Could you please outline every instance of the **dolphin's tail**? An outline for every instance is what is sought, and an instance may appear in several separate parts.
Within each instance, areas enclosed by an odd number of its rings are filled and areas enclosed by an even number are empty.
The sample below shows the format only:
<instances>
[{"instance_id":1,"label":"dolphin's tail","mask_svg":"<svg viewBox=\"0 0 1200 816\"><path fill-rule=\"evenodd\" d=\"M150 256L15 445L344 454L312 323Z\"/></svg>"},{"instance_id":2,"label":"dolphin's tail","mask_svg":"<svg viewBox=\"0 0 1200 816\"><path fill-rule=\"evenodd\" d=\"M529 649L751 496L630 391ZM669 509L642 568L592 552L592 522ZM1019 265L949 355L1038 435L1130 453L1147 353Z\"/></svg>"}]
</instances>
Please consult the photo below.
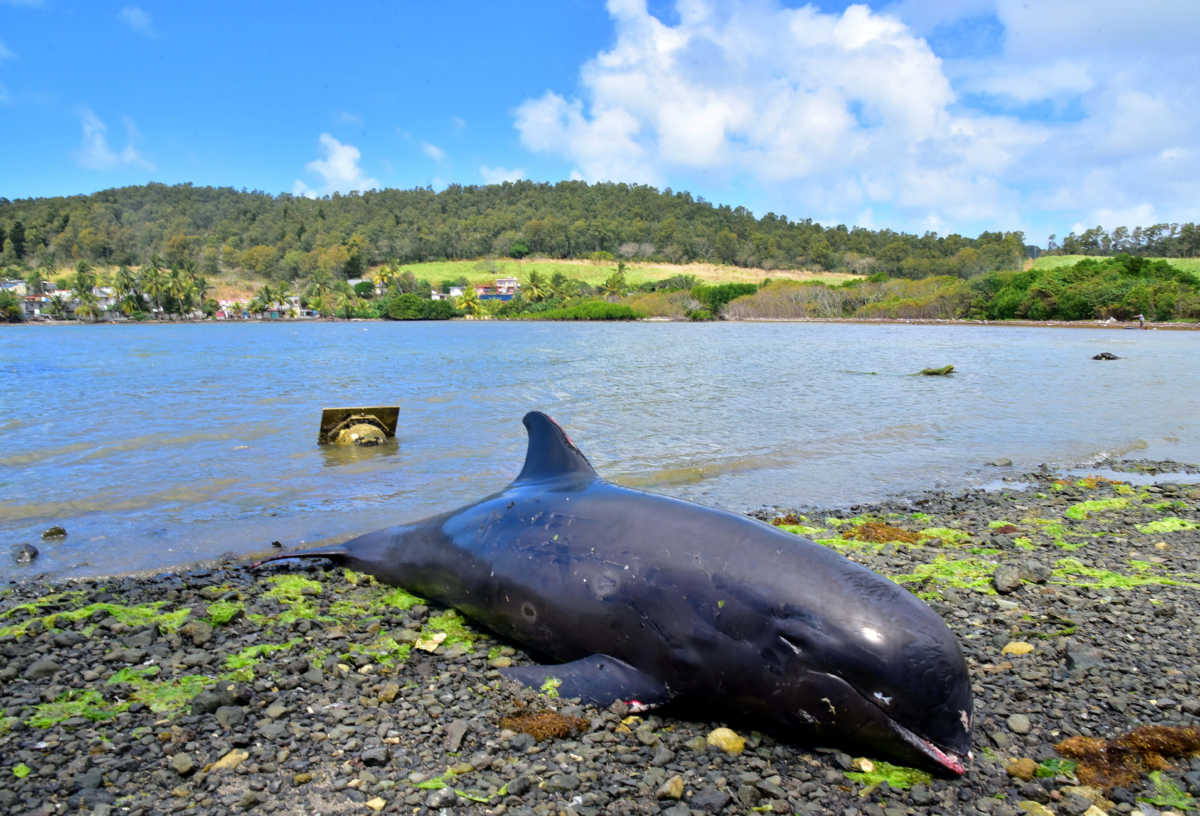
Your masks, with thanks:
<instances>
[{"instance_id":1,"label":"dolphin's tail","mask_svg":"<svg viewBox=\"0 0 1200 816\"><path fill-rule=\"evenodd\" d=\"M294 552L288 552L270 556L252 564L250 568L257 568L267 563L287 559L299 558L303 559L312 558L325 558L340 566L347 563L350 555L343 545L325 547L309 550Z\"/></svg>"}]
</instances>

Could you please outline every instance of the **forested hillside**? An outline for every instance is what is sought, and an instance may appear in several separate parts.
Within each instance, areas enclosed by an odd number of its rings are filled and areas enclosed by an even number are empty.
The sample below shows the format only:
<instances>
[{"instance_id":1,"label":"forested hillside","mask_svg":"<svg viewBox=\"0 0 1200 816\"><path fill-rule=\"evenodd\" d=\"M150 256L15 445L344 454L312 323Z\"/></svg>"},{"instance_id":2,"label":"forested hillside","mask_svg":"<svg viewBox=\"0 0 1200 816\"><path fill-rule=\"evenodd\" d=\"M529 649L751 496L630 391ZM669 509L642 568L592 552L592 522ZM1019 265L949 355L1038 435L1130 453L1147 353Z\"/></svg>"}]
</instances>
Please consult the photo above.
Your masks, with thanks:
<instances>
[{"instance_id":1,"label":"forested hillside","mask_svg":"<svg viewBox=\"0 0 1200 816\"><path fill-rule=\"evenodd\" d=\"M919 278L937 274L967 278L990 270L1019 270L1028 252L1022 233L986 232L977 237L917 235L791 220L770 212L758 218L742 207L716 206L688 194L644 186L566 181L555 184L520 182L493 186L380 191L316 199L215 188L153 184L108 190L85 196L0 201L0 264L17 277L21 268L63 269L82 261L101 266L137 266L153 260L172 268L190 263L206 276L239 272L284 283L321 272L353 278L375 264L496 257L605 258L682 263L701 261L767 269L818 269Z\"/></svg>"}]
</instances>

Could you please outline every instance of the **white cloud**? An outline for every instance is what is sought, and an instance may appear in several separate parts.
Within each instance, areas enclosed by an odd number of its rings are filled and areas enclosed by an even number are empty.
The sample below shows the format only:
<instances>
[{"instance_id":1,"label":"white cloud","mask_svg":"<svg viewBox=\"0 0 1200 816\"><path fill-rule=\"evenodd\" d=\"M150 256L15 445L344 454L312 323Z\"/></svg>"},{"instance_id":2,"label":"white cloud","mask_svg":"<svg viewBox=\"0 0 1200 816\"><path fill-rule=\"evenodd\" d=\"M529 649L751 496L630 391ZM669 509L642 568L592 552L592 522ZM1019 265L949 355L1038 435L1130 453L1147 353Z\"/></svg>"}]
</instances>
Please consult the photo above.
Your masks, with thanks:
<instances>
[{"instance_id":1,"label":"white cloud","mask_svg":"<svg viewBox=\"0 0 1200 816\"><path fill-rule=\"evenodd\" d=\"M304 181L297 179L293 185L293 194L311 197L336 192L365 191L381 187L379 181L366 175L359 165L361 154L355 146L341 142L328 133L321 133L319 140L324 156L307 163L305 168L311 173L321 177L322 183L318 189L311 188Z\"/></svg>"},{"instance_id":2,"label":"white cloud","mask_svg":"<svg viewBox=\"0 0 1200 816\"><path fill-rule=\"evenodd\" d=\"M107 126L91 109L85 108L80 111L82 134L80 147L76 153L76 158L79 164L87 169L106 170L122 167L138 167L150 170L154 169L154 165L150 162L133 146L139 135L133 120L127 117L123 118L127 136L125 147L118 152L110 146L107 135Z\"/></svg>"},{"instance_id":3,"label":"white cloud","mask_svg":"<svg viewBox=\"0 0 1200 816\"><path fill-rule=\"evenodd\" d=\"M16 54L8 48L4 42L0 39L0 60L16 58Z\"/></svg>"},{"instance_id":4,"label":"white cloud","mask_svg":"<svg viewBox=\"0 0 1200 816\"><path fill-rule=\"evenodd\" d=\"M879 12L857 4L840 13L823 13L812 4L788 10L776 0L676 0L676 22L666 24L648 12L644 0L608 0L616 34L612 47L589 58L580 70L578 96L550 90L520 103L513 124L527 150L561 156L582 179L685 185L696 180L758 191L760 201L782 205L797 216L832 221L859 214L894 213L893 228L963 230L975 223L993 229L1105 216L1145 215L1144 202L1155 201L1155 217L1180 220L1197 209L1185 180L1200 175L1200 154L1189 148L1200 129L1200 106L1190 105L1200 71L1200 53L1192 45L1196 29L1195 0L1151 0L1137 7L1124 0L969 0L951 5L901 0ZM987 40L987 53L942 60L923 37L957 24L1003 32Z\"/></svg>"},{"instance_id":5,"label":"white cloud","mask_svg":"<svg viewBox=\"0 0 1200 816\"><path fill-rule=\"evenodd\" d=\"M486 184L500 184L507 181L509 182L521 180L525 177L525 170L518 168L511 169L498 166L492 167L486 165L482 165L479 172L485 183Z\"/></svg>"},{"instance_id":6,"label":"white cloud","mask_svg":"<svg viewBox=\"0 0 1200 816\"><path fill-rule=\"evenodd\" d=\"M364 123L363 117L356 113L345 111L339 111L335 116L335 122L340 125L361 127Z\"/></svg>"},{"instance_id":7,"label":"white cloud","mask_svg":"<svg viewBox=\"0 0 1200 816\"><path fill-rule=\"evenodd\" d=\"M156 35L151 16L148 12L137 6L123 6L118 13L118 19L135 32L150 37L155 37Z\"/></svg>"},{"instance_id":8,"label":"white cloud","mask_svg":"<svg viewBox=\"0 0 1200 816\"><path fill-rule=\"evenodd\" d=\"M462 117L456 116L451 117L451 123L456 130L461 130L466 128L467 122Z\"/></svg>"},{"instance_id":9,"label":"white cloud","mask_svg":"<svg viewBox=\"0 0 1200 816\"><path fill-rule=\"evenodd\" d=\"M442 161L446 155L444 150L433 144L427 142L421 143L421 149L424 154L431 159L438 162Z\"/></svg>"}]
</instances>

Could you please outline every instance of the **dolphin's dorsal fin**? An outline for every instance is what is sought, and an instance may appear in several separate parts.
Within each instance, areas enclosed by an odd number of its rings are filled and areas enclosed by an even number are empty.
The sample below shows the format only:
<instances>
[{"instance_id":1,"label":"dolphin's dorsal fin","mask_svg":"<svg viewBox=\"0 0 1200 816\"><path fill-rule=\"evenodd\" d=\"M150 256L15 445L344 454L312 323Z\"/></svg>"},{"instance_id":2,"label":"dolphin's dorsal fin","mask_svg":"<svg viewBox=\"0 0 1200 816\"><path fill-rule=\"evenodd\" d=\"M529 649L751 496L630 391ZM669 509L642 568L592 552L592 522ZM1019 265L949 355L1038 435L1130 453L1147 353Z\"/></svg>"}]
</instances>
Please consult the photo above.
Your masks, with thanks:
<instances>
[{"instance_id":1,"label":"dolphin's dorsal fin","mask_svg":"<svg viewBox=\"0 0 1200 816\"><path fill-rule=\"evenodd\" d=\"M585 456L570 440L562 429L549 416L537 411L526 413L523 421L528 433L528 448L524 467L514 482L543 480L564 477L573 477L580 480L594 480L597 475Z\"/></svg>"}]
</instances>

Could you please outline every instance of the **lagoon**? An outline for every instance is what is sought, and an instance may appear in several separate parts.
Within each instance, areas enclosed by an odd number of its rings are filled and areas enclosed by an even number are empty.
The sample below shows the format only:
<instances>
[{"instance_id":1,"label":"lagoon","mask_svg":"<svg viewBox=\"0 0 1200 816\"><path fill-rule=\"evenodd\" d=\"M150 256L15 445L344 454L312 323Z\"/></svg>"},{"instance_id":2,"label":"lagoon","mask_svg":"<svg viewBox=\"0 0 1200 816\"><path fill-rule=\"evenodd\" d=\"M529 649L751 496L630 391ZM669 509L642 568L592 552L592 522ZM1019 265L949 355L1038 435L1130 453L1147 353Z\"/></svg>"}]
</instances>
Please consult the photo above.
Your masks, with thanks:
<instances>
[{"instance_id":1,"label":"lagoon","mask_svg":"<svg viewBox=\"0 0 1200 816\"><path fill-rule=\"evenodd\" d=\"M1195 333L1028 327L762 323L583 324L457 321L428 323L353 322L5 327L0 339L0 578L85 575L168 566L199 559L346 536L455 507L502 488L520 469L526 444L521 415L538 408L558 420L601 473L614 481L740 512L766 507L837 507L927 490L978 487L1042 464L1082 467L1113 455L1200 463L1200 380ZM320 412L325 406L399 404L397 443L382 450L350 451L316 446ZM7 550L28 541L42 552L32 566L16 566ZM912 371L953 363L951 377L915 377ZM67 539L42 542L40 532L55 523L68 529ZM1101 350L1118 354L1120 361L1092 361ZM1000 457L1014 461L1011 470L986 465Z\"/></svg>"}]
</instances>

